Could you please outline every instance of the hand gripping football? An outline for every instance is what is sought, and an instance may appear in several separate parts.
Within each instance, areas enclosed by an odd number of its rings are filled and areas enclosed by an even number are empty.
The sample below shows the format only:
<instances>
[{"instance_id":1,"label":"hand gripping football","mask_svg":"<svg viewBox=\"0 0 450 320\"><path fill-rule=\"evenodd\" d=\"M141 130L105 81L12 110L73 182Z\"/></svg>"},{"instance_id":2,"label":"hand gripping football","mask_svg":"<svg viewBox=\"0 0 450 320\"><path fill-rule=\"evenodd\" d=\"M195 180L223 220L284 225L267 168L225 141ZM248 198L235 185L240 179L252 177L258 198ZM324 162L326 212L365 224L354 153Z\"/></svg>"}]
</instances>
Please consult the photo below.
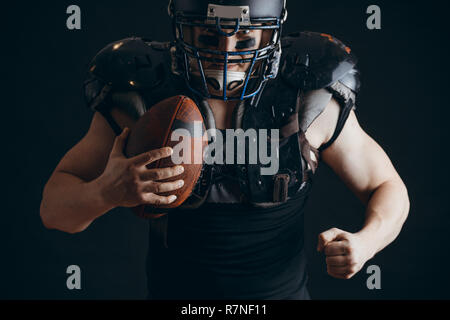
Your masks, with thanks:
<instances>
[{"instance_id":1,"label":"hand gripping football","mask_svg":"<svg viewBox=\"0 0 450 320\"><path fill-rule=\"evenodd\" d=\"M180 206L190 195L200 176L203 164L203 152L209 142L203 137L205 127L202 115L194 101L184 96L175 96L164 100L151 107L136 123L131 129L125 151L126 157L132 157L142 153L168 146L174 148L173 156L159 160L147 165L147 168L161 168L170 167L178 164L184 166L184 172L180 175L160 181L172 181L184 179L184 186L177 190L158 194L164 196L173 194L178 197L173 203L166 205L142 205L133 208L134 213L141 217L148 218L157 218L167 213L171 209Z\"/></svg>"}]
</instances>

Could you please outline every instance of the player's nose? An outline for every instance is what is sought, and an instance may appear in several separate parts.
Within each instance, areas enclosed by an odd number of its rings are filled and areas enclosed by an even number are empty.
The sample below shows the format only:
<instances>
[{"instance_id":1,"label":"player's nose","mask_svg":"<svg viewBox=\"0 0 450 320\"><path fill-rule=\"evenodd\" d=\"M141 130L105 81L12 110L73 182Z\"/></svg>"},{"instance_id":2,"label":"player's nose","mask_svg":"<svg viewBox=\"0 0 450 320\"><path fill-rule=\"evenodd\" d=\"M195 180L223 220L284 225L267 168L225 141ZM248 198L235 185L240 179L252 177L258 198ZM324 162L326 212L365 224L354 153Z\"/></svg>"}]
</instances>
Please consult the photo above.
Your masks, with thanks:
<instances>
[{"instance_id":1,"label":"player's nose","mask_svg":"<svg viewBox=\"0 0 450 320\"><path fill-rule=\"evenodd\" d=\"M235 51L236 43L236 37L234 36L226 37L228 36L222 36L221 38L220 36L218 48L221 51Z\"/></svg>"}]
</instances>

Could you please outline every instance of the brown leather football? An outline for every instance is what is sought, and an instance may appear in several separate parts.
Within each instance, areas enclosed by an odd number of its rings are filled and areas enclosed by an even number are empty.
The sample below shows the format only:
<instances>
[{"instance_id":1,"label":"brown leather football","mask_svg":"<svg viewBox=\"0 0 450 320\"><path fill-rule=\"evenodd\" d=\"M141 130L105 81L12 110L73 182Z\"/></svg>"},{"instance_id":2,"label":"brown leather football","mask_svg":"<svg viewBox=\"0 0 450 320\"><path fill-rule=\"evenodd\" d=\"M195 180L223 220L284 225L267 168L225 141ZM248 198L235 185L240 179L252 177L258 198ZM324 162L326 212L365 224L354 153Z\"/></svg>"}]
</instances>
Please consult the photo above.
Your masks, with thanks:
<instances>
[{"instance_id":1,"label":"brown leather football","mask_svg":"<svg viewBox=\"0 0 450 320\"><path fill-rule=\"evenodd\" d=\"M128 139L125 153L128 157L132 157L142 153L168 146L174 148L174 154L170 157L162 159L147 165L147 168L162 168L174 166L172 159L175 155L180 155L183 160L181 164L184 168L184 172L180 175L160 181L175 181L181 179L185 180L182 188L171 192L161 193L159 195L167 196L173 194L177 196L177 200L168 205L143 205L133 208L134 213L141 217L148 218L157 218L167 213L167 209L178 207L189 197L199 178L201 173L203 160L203 151L209 142L202 137L205 130L203 118L199 109L193 100L184 96L175 96L164 100L151 107L136 123L131 129ZM190 141L190 152L176 152L175 146L181 142L187 147ZM181 133L179 141L171 141L172 132L177 129L185 129L176 132Z\"/></svg>"}]
</instances>

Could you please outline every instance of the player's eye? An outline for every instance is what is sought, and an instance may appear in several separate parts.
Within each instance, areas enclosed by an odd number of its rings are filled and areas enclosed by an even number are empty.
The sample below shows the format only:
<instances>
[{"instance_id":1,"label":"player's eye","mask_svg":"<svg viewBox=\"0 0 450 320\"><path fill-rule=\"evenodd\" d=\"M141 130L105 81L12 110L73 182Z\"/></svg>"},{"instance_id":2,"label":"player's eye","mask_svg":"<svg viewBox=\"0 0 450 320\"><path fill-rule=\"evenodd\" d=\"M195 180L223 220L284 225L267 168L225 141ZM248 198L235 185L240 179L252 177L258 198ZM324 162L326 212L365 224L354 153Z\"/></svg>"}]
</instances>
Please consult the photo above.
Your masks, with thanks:
<instances>
[{"instance_id":1,"label":"player's eye","mask_svg":"<svg viewBox=\"0 0 450 320\"><path fill-rule=\"evenodd\" d=\"M236 49L247 49L252 48L256 45L256 41L255 38L247 38L249 39L240 40L236 42Z\"/></svg>"},{"instance_id":2,"label":"player's eye","mask_svg":"<svg viewBox=\"0 0 450 320\"><path fill-rule=\"evenodd\" d=\"M217 47L219 44L219 40L216 36L204 34L203 35L199 35L198 40L201 43L207 46L212 46Z\"/></svg>"}]
</instances>

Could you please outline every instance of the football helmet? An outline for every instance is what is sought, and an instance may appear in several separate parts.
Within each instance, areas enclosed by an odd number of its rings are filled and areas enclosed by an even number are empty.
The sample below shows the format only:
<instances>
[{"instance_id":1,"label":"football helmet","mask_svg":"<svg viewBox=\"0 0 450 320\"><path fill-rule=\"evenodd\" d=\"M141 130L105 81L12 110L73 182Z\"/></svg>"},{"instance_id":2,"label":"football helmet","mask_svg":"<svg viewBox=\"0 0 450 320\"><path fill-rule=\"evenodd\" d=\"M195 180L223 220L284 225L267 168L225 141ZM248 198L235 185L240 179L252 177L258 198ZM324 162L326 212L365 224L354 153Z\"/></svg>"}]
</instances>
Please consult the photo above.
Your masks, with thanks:
<instances>
[{"instance_id":1,"label":"football helmet","mask_svg":"<svg viewBox=\"0 0 450 320\"><path fill-rule=\"evenodd\" d=\"M181 71L190 90L204 98L221 99L226 101L247 99L256 95L263 89L265 82L277 76L281 52L281 38L282 26L287 17L286 0L171 0L169 4L169 14L172 18L174 35L176 40L177 59L182 66Z\"/></svg>"}]
</instances>

